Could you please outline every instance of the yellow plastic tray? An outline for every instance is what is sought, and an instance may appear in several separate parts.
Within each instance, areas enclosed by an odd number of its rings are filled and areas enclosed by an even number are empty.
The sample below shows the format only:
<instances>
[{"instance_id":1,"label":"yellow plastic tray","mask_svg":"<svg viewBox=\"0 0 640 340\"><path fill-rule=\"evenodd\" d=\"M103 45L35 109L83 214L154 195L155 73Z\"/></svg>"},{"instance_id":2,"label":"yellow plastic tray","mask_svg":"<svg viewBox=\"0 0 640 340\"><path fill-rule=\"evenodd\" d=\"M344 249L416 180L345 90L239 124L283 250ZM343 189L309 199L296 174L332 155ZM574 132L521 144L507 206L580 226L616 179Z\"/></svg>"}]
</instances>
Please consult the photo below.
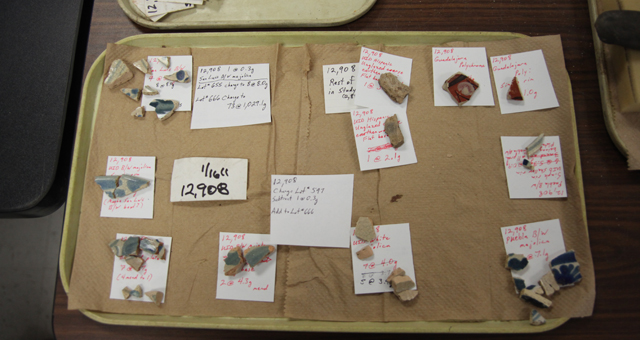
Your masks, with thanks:
<instances>
[{"instance_id":1,"label":"yellow plastic tray","mask_svg":"<svg viewBox=\"0 0 640 340\"><path fill-rule=\"evenodd\" d=\"M198 29L221 28L253 28L276 27L323 27L341 25L357 19L366 13L375 4L376 0L265 0L208 0L202 5L198 5L194 8L168 14L157 22L150 21L130 0L118 0L119 5L130 19L140 25L154 29Z\"/></svg>"},{"instance_id":2,"label":"yellow plastic tray","mask_svg":"<svg viewBox=\"0 0 640 340\"><path fill-rule=\"evenodd\" d=\"M326 332L461 333L537 333L555 328L566 322L569 318L548 319L545 325L534 327L529 325L528 320L516 321L454 322L337 322L302 320L292 320L285 318L235 318L115 314L88 310L80 310L88 317L104 324L167 327L230 329L243 330L318 331ZM342 43L404 45L441 44L454 41L492 41L519 38L525 36L513 33L491 32L245 32L237 33L151 34L132 36L116 43L140 47L213 47L254 46L279 43L285 46L298 46L308 43ZM100 97L105 56L103 51L89 70L84 86L77 129L60 256L60 275L64 289L68 293L72 266L75 252L87 159ZM576 147L576 173L580 187L583 214L586 228L586 216L575 117L574 113L573 119L574 143ZM570 104L573 113L573 100Z\"/></svg>"}]
</instances>

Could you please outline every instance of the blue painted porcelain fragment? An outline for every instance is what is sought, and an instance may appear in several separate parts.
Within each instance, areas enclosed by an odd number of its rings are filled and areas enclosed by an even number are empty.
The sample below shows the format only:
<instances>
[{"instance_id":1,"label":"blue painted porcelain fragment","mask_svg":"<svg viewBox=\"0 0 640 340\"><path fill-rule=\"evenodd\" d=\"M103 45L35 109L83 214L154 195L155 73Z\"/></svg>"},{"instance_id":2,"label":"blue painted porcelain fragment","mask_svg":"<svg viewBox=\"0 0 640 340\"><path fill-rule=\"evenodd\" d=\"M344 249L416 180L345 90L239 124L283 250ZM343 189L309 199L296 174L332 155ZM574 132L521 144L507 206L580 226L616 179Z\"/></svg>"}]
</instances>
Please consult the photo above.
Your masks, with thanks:
<instances>
[{"instance_id":1,"label":"blue painted porcelain fragment","mask_svg":"<svg viewBox=\"0 0 640 340\"><path fill-rule=\"evenodd\" d=\"M244 252L244 257L251 268L252 268L259 263L266 257L276 250L274 246L268 245L261 246L251 247Z\"/></svg>"},{"instance_id":2,"label":"blue painted porcelain fragment","mask_svg":"<svg viewBox=\"0 0 640 340\"><path fill-rule=\"evenodd\" d=\"M150 181L135 176L125 175L121 176L96 176L95 181L108 196L115 199L124 197L149 186Z\"/></svg>"},{"instance_id":3,"label":"blue painted porcelain fragment","mask_svg":"<svg viewBox=\"0 0 640 340\"><path fill-rule=\"evenodd\" d=\"M151 69L149 64L146 59L145 60L144 58L132 63L134 67L135 67L145 74L151 74Z\"/></svg>"},{"instance_id":4,"label":"blue painted porcelain fragment","mask_svg":"<svg viewBox=\"0 0 640 340\"><path fill-rule=\"evenodd\" d=\"M143 87L142 93L145 95L158 95L159 93L159 91L155 89L150 86L147 85Z\"/></svg>"},{"instance_id":5,"label":"blue painted porcelain fragment","mask_svg":"<svg viewBox=\"0 0 640 340\"><path fill-rule=\"evenodd\" d=\"M144 263L145 262L142 258L134 256L129 256L125 258L125 262L131 266L134 270L139 271L141 267Z\"/></svg>"},{"instance_id":6,"label":"blue painted porcelain fragment","mask_svg":"<svg viewBox=\"0 0 640 340\"><path fill-rule=\"evenodd\" d=\"M179 106L179 102L175 100L169 100L155 99L148 104L155 108L155 112L160 120L164 120L170 117Z\"/></svg>"},{"instance_id":7,"label":"blue painted porcelain fragment","mask_svg":"<svg viewBox=\"0 0 640 340\"><path fill-rule=\"evenodd\" d=\"M533 309L530 314L530 324L534 326L538 326L542 325L546 323L546 320L537 310Z\"/></svg>"},{"instance_id":8,"label":"blue painted porcelain fragment","mask_svg":"<svg viewBox=\"0 0 640 340\"><path fill-rule=\"evenodd\" d=\"M149 297L159 308L161 304L163 297L164 294L162 292L158 291L150 291L145 293L145 295Z\"/></svg>"},{"instance_id":9,"label":"blue painted porcelain fragment","mask_svg":"<svg viewBox=\"0 0 640 340\"><path fill-rule=\"evenodd\" d=\"M580 266L576 259L574 250L571 250L554 258L550 263L551 270L555 280L560 287L571 286L581 281L582 277L580 270Z\"/></svg>"},{"instance_id":10,"label":"blue painted porcelain fragment","mask_svg":"<svg viewBox=\"0 0 640 340\"><path fill-rule=\"evenodd\" d=\"M114 255L119 257L124 255L123 252L123 247L125 242L122 240L117 239L110 242L109 245L110 248L114 254Z\"/></svg>"},{"instance_id":11,"label":"blue painted porcelain fragment","mask_svg":"<svg viewBox=\"0 0 640 340\"><path fill-rule=\"evenodd\" d=\"M175 81L182 83L187 83L191 81L189 76L187 72L183 70L181 70L177 72L169 75L165 75L164 78L168 80Z\"/></svg>"},{"instance_id":12,"label":"blue painted porcelain fragment","mask_svg":"<svg viewBox=\"0 0 640 340\"><path fill-rule=\"evenodd\" d=\"M141 92L140 89L136 88L122 88L121 91L124 94L129 98L135 101L138 101L140 97Z\"/></svg>"},{"instance_id":13,"label":"blue painted porcelain fragment","mask_svg":"<svg viewBox=\"0 0 640 340\"><path fill-rule=\"evenodd\" d=\"M505 268L510 269L517 271L519 271L525 268L528 264L528 260L524 255L520 254L516 254L510 253L507 257Z\"/></svg>"},{"instance_id":14,"label":"blue painted porcelain fragment","mask_svg":"<svg viewBox=\"0 0 640 340\"><path fill-rule=\"evenodd\" d=\"M168 68L169 66L170 68L170 62L171 60L169 56L161 56L163 57L159 57L158 60L159 62Z\"/></svg>"},{"instance_id":15,"label":"blue painted porcelain fragment","mask_svg":"<svg viewBox=\"0 0 640 340\"><path fill-rule=\"evenodd\" d=\"M137 285L135 289L130 292L130 296L138 298L141 298L143 293L142 289L140 285Z\"/></svg>"},{"instance_id":16,"label":"blue painted porcelain fragment","mask_svg":"<svg viewBox=\"0 0 640 340\"><path fill-rule=\"evenodd\" d=\"M104 82L105 85L112 89L119 85L123 84L133 78L133 74L126 65L121 59L117 59L112 62L107 75Z\"/></svg>"},{"instance_id":17,"label":"blue painted porcelain fragment","mask_svg":"<svg viewBox=\"0 0 640 340\"><path fill-rule=\"evenodd\" d=\"M141 107L137 107L134 111L132 111L131 115L136 118L143 118L145 114L145 110L143 106L139 106Z\"/></svg>"}]
</instances>

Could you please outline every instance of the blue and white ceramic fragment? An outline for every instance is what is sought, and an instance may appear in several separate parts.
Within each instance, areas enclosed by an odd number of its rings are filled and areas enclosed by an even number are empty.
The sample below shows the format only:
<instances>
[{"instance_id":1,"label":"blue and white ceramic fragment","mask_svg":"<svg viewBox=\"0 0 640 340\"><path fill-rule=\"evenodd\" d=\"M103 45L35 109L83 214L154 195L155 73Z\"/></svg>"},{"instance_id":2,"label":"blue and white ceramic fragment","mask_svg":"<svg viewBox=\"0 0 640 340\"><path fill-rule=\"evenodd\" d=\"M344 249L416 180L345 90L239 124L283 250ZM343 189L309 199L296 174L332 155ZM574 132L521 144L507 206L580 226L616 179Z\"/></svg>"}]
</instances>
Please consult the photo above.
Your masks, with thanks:
<instances>
[{"instance_id":1,"label":"blue and white ceramic fragment","mask_svg":"<svg viewBox=\"0 0 640 340\"><path fill-rule=\"evenodd\" d=\"M519 271L525 268L528 264L528 260L524 255L520 254L509 253L506 261L505 268L515 270L515 271Z\"/></svg>"},{"instance_id":2,"label":"blue and white ceramic fragment","mask_svg":"<svg viewBox=\"0 0 640 340\"><path fill-rule=\"evenodd\" d=\"M179 102L176 100L169 100L155 99L148 104L154 108L157 115L160 120L164 120L169 118L179 106Z\"/></svg>"},{"instance_id":3,"label":"blue and white ceramic fragment","mask_svg":"<svg viewBox=\"0 0 640 340\"><path fill-rule=\"evenodd\" d=\"M124 197L149 186L150 181L135 176L125 175L121 176L96 176L95 181L108 196L115 199Z\"/></svg>"},{"instance_id":4,"label":"blue and white ceramic fragment","mask_svg":"<svg viewBox=\"0 0 640 340\"><path fill-rule=\"evenodd\" d=\"M244 252L244 257L247 263L252 269L256 265L260 263L263 259L269 255L274 251L275 251L275 247L270 245L259 246L251 247Z\"/></svg>"},{"instance_id":5,"label":"blue and white ceramic fragment","mask_svg":"<svg viewBox=\"0 0 640 340\"><path fill-rule=\"evenodd\" d=\"M178 71L178 72L164 76L165 79L182 83L187 83L191 81L189 76L187 72L183 70Z\"/></svg>"},{"instance_id":6,"label":"blue and white ceramic fragment","mask_svg":"<svg viewBox=\"0 0 640 340\"><path fill-rule=\"evenodd\" d=\"M124 94L129 98L135 101L139 101L141 92L140 89L136 88L122 88L121 91Z\"/></svg>"},{"instance_id":7,"label":"blue and white ceramic fragment","mask_svg":"<svg viewBox=\"0 0 640 340\"><path fill-rule=\"evenodd\" d=\"M582 277L580 270L580 266L576 259L574 250L571 250L554 258L549 264L555 280L560 287L564 287L571 286L581 281Z\"/></svg>"},{"instance_id":8,"label":"blue and white ceramic fragment","mask_svg":"<svg viewBox=\"0 0 640 340\"><path fill-rule=\"evenodd\" d=\"M170 62L171 60L169 56L161 56L163 57L159 57L158 60L159 62L168 68L170 67Z\"/></svg>"},{"instance_id":9,"label":"blue and white ceramic fragment","mask_svg":"<svg viewBox=\"0 0 640 340\"><path fill-rule=\"evenodd\" d=\"M132 111L131 115L136 118L144 118L145 112L145 110L143 106L139 106L141 107L138 107Z\"/></svg>"},{"instance_id":10,"label":"blue and white ceramic fragment","mask_svg":"<svg viewBox=\"0 0 640 340\"><path fill-rule=\"evenodd\" d=\"M142 91L142 94L147 95L158 95L159 93L159 91L152 87L147 85L145 85Z\"/></svg>"},{"instance_id":11,"label":"blue and white ceramic fragment","mask_svg":"<svg viewBox=\"0 0 640 340\"><path fill-rule=\"evenodd\" d=\"M548 308L552 306L552 302L541 295L545 293L541 287L533 285L531 285L520 291L520 298L527 302L532 304L537 307L544 308Z\"/></svg>"},{"instance_id":12,"label":"blue and white ceramic fragment","mask_svg":"<svg viewBox=\"0 0 640 340\"><path fill-rule=\"evenodd\" d=\"M151 74L151 69L149 64L146 59L143 58L135 62L133 62L133 67L134 66L138 69L145 74Z\"/></svg>"},{"instance_id":13,"label":"blue and white ceramic fragment","mask_svg":"<svg viewBox=\"0 0 640 340\"><path fill-rule=\"evenodd\" d=\"M534 326L538 326L542 325L546 323L546 320L537 310L533 309L530 314L530 324Z\"/></svg>"}]
</instances>

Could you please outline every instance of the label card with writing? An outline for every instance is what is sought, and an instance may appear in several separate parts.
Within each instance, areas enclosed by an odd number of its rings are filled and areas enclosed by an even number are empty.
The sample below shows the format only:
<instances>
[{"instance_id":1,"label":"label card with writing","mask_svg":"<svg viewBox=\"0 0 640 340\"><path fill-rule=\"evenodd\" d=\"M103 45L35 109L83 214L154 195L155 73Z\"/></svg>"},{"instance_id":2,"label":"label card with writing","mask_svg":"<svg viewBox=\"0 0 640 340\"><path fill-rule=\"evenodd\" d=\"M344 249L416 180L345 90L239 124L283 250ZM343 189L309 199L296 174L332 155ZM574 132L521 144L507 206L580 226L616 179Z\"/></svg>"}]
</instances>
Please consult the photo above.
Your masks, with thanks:
<instances>
[{"instance_id":1,"label":"label card with writing","mask_svg":"<svg viewBox=\"0 0 640 340\"><path fill-rule=\"evenodd\" d=\"M519 271L511 271L514 278L520 278L524 280L527 286L532 285L538 285L539 280L550 270L548 263L557 256L565 252L563 236L559 219L550 220L501 228L503 240L505 247L506 253L521 254L525 256L529 261L527 267Z\"/></svg>"},{"instance_id":2,"label":"label card with writing","mask_svg":"<svg viewBox=\"0 0 640 340\"><path fill-rule=\"evenodd\" d=\"M193 8L193 4L187 3L178 3L177 1L172 3L159 1L160 0L144 0L144 11L148 16L152 17L156 16L188 9Z\"/></svg>"},{"instance_id":3,"label":"label card with writing","mask_svg":"<svg viewBox=\"0 0 640 340\"><path fill-rule=\"evenodd\" d=\"M157 255L153 255L140 250L139 256L145 261L139 271L135 271L130 265L125 262L124 256L120 257L114 256L114 262L112 280L110 294L110 299L125 300L121 290L127 286L133 291L139 284L144 292L141 298L130 296L128 300L148 302L153 302L148 296L144 295L145 292L152 291L161 291L164 295L162 300L164 303L166 296L166 286L168 274L169 262L171 254L171 247L172 237L148 236L117 233L116 238L124 240L132 236L157 240L164 243L166 250L165 260L161 260Z\"/></svg>"},{"instance_id":4,"label":"label card with writing","mask_svg":"<svg viewBox=\"0 0 640 340\"><path fill-rule=\"evenodd\" d=\"M389 97L379 85L378 80L381 75L388 72L392 73L397 77L399 81L408 86L410 85L412 59L394 55L362 47L361 52L356 83L356 93L355 104L363 107L390 108L396 108L400 107L406 111L409 94L401 104L392 101Z\"/></svg>"},{"instance_id":5,"label":"label card with writing","mask_svg":"<svg viewBox=\"0 0 640 340\"><path fill-rule=\"evenodd\" d=\"M357 108L355 104L355 82L357 74L357 63L346 63L348 64L323 65L324 94L325 104L325 114L349 112Z\"/></svg>"},{"instance_id":6,"label":"label card with writing","mask_svg":"<svg viewBox=\"0 0 640 340\"><path fill-rule=\"evenodd\" d=\"M106 176L110 176L129 175L139 177L150 181L149 186L125 197L114 199L103 193L102 205L100 215L102 217L132 218L153 219L155 180L155 157L119 156L109 156L107 164Z\"/></svg>"},{"instance_id":7,"label":"label card with writing","mask_svg":"<svg viewBox=\"0 0 640 340\"><path fill-rule=\"evenodd\" d=\"M510 199L552 198L567 197L567 191L559 136L545 136L540 150L529 159L533 166L533 170L525 168L522 164L523 159L527 158L525 147L535 140L536 136L526 137L508 137L502 136L501 140Z\"/></svg>"},{"instance_id":8,"label":"label card with writing","mask_svg":"<svg viewBox=\"0 0 640 340\"><path fill-rule=\"evenodd\" d=\"M494 77L497 94L502 115L506 114L538 110L557 107L559 104L551 81L542 50L533 51L492 57L490 59ZM523 101L507 100L507 94L513 79L516 75L518 80L519 86L524 99Z\"/></svg>"},{"instance_id":9,"label":"label card with writing","mask_svg":"<svg viewBox=\"0 0 640 340\"><path fill-rule=\"evenodd\" d=\"M271 122L271 116L269 64L255 64L251 65L237 65L203 66L199 67L198 72L191 125L191 129L215 128L259 124Z\"/></svg>"},{"instance_id":10,"label":"label card with writing","mask_svg":"<svg viewBox=\"0 0 640 340\"><path fill-rule=\"evenodd\" d=\"M155 99L172 100L177 100L180 105L176 111L191 111L192 87L192 82L186 83L182 83L165 79L164 76L173 74L181 70L186 71L192 79L192 55L185 55L183 56L170 56L170 67L168 68L163 64L158 61L159 56L149 56L147 60L150 66L152 75L145 75L144 85L155 89L160 93L157 95L142 95L141 101L141 105L144 106L146 111L155 112L155 108L148 104Z\"/></svg>"},{"instance_id":11,"label":"label card with writing","mask_svg":"<svg viewBox=\"0 0 640 340\"><path fill-rule=\"evenodd\" d=\"M417 163L417 159L411 137L406 111L400 108L394 110L384 109L363 108L351 111L352 124L354 132L360 167L361 171L391 167ZM389 136L384 132L384 123L387 118L393 114L397 114L400 129L404 138L404 144L397 148L393 148L390 142Z\"/></svg>"},{"instance_id":12,"label":"label card with writing","mask_svg":"<svg viewBox=\"0 0 640 340\"><path fill-rule=\"evenodd\" d=\"M258 264L252 268L247 263L242 270L234 276L226 276L224 273L224 261L229 251L239 245L245 251L252 246L271 245L277 248L276 244L271 243L271 239L270 235L263 234L233 233L220 232L219 252L218 261L218 272L216 288L216 299L241 300L249 301L270 302L274 302L277 250L266 257Z\"/></svg>"},{"instance_id":13,"label":"label card with writing","mask_svg":"<svg viewBox=\"0 0 640 340\"><path fill-rule=\"evenodd\" d=\"M410 228L408 223L400 224L375 226L377 237L374 241L369 242L359 239L355 234L355 228L351 228L351 247L355 294L364 294L388 292L392 292L391 283L385 281L394 269L398 267L403 269L406 273L416 284L412 291L417 289L417 283L414 268L411 241ZM367 245L370 245L373 250L374 256L363 260L358 259L356 253Z\"/></svg>"},{"instance_id":14,"label":"label card with writing","mask_svg":"<svg viewBox=\"0 0 640 340\"><path fill-rule=\"evenodd\" d=\"M451 48L432 47L433 67L434 95L434 100L435 106L459 106L449 93L442 88L446 80L457 72L461 72L478 83L479 87L476 89L471 98L464 106L494 106L494 99L492 91L492 86L487 59L486 51L484 47L463 48Z\"/></svg>"},{"instance_id":15,"label":"label card with writing","mask_svg":"<svg viewBox=\"0 0 640 340\"><path fill-rule=\"evenodd\" d=\"M231 200L246 200L248 168L248 159L221 158L192 157L188 158L176 159L174 163L171 182L171 202L196 201Z\"/></svg>"},{"instance_id":16,"label":"label card with writing","mask_svg":"<svg viewBox=\"0 0 640 340\"><path fill-rule=\"evenodd\" d=\"M272 242L283 245L349 248L349 231L351 220L354 178L353 173L344 175L271 175L271 220L270 225Z\"/></svg>"}]
</instances>

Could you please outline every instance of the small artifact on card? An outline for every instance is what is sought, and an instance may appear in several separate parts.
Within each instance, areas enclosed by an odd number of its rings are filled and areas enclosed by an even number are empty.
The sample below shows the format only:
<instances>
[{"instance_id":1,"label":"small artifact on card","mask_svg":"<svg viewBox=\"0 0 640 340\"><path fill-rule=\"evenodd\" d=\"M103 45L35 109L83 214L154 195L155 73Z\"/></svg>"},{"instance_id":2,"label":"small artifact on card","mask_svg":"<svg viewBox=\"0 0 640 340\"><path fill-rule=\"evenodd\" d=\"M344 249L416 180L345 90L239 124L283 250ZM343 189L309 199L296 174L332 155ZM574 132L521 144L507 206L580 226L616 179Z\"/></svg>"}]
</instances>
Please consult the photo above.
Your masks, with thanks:
<instances>
[{"instance_id":1,"label":"small artifact on card","mask_svg":"<svg viewBox=\"0 0 640 340\"><path fill-rule=\"evenodd\" d=\"M507 257L505 268L518 271L524 269L528 264L528 260L524 255L520 254L516 254L510 253Z\"/></svg>"},{"instance_id":2,"label":"small artifact on card","mask_svg":"<svg viewBox=\"0 0 640 340\"><path fill-rule=\"evenodd\" d=\"M171 60L169 56L162 56L158 58L158 61L162 64L168 68L170 67L170 62Z\"/></svg>"},{"instance_id":3,"label":"small artifact on card","mask_svg":"<svg viewBox=\"0 0 640 340\"><path fill-rule=\"evenodd\" d=\"M167 75L164 76L165 79L182 83L189 83L191 80L187 72L183 70L180 70L175 73Z\"/></svg>"},{"instance_id":4,"label":"small artifact on card","mask_svg":"<svg viewBox=\"0 0 640 340\"><path fill-rule=\"evenodd\" d=\"M523 101L523 97L519 86L519 83L516 76L515 78L515 75L510 86L507 95L507 100Z\"/></svg>"},{"instance_id":5,"label":"small artifact on card","mask_svg":"<svg viewBox=\"0 0 640 340\"><path fill-rule=\"evenodd\" d=\"M530 157L539 151L543 143L544 135L544 133L542 133L532 142L524 149L526 149L527 157Z\"/></svg>"},{"instance_id":6,"label":"small artifact on card","mask_svg":"<svg viewBox=\"0 0 640 340\"><path fill-rule=\"evenodd\" d=\"M121 59L117 59L112 62L109 71L103 83L112 89L119 85L123 84L133 78L133 74L126 65Z\"/></svg>"},{"instance_id":7,"label":"small artifact on card","mask_svg":"<svg viewBox=\"0 0 640 340\"><path fill-rule=\"evenodd\" d=\"M531 285L520 291L520 298L538 307L543 308L547 308L551 307L552 303L551 301L542 296L544 292L542 288L538 286Z\"/></svg>"},{"instance_id":8,"label":"small artifact on card","mask_svg":"<svg viewBox=\"0 0 640 340\"><path fill-rule=\"evenodd\" d=\"M530 314L530 324L534 326L538 326L542 325L546 323L546 320L537 310L533 309Z\"/></svg>"},{"instance_id":9,"label":"small artifact on card","mask_svg":"<svg viewBox=\"0 0 640 340\"><path fill-rule=\"evenodd\" d=\"M163 293L159 291L150 291L145 293L145 295L149 297L158 307L160 307L162 302L163 297Z\"/></svg>"},{"instance_id":10,"label":"small artifact on card","mask_svg":"<svg viewBox=\"0 0 640 340\"><path fill-rule=\"evenodd\" d=\"M524 280L519 278L513 278L513 280L516 290L518 294L524 289L526 288L526 284Z\"/></svg>"},{"instance_id":11,"label":"small artifact on card","mask_svg":"<svg viewBox=\"0 0 640 340\"><path fill-rule=\"evenodd\" d=\"M139 246L140 238L138 237L130 237L125 240L123 245L122 254L125 256L137 256L138 250L139 250Z\"/></svg>"},{"instance_id":12,"label":"small artifact on card","mask_svg":"<svg viewBox=\"0 0 640 340\"><path fill-rule=\"evenodd\" d=\"M539 282L545 293L545 295L549 296L553 295L554 292L559 290L560 288L556 281L554 276L552 272L550 271L541 278Z\"/></svg>"},{"instance_id":13,"label":"small artifact on card","mask_svg":"<svg viewBox=\"0 0 640 340\"><path fill-rule=\"evenodd\" d=\"M523 166L528 169L532 170L536 170L535 169L533 165L532 162L527 159L523 159Z\"/></svg>"},{"instance_id":14,"label":"small artifact on card","mask_svg":"<svg viewBox=\"0 0 640 340\"><path fill-rule=\"evenodd\" d=\"M131 294L132 290L128 287L126 287L122 289L122 293L125 300L128 299Z\"/></svg>"},{"instance_id":15,"label":"small artifact on card","mask_svg":"<svg viewBox=\"0 0 640 340\"><path fill-rule=\"evenodd\" d=\"M418 291L416 290L406 290L399 293L394 292L394 293L400 300L404 302L412 300L418 295Z\"/></svg>"},{"instance_id":16,"label":"small artifact on card","mask_svg":"<svg viewBox=\"0 0 640 340\"><path fill-rule=\"evenodd\" d=\"M124 197L149 186L150 181L137 177L128 175L123 175L119 176L96 176L95 181L109 197L115 199Z\"/></svg>"},{"instance_id":17,"label":"small artifact on card","mask_svg":"<svg viewBox=\"0 0 640 340\"><path fill-rule=\"evenodd\" d=\"M155 240L147 238L144 238L140 240L139 248L143 251L147 252L151 254L157 254L162 244L159 240Z\"/></svg>"},{"instance_id":18,"label":"small artifact on card","mask_svg":"<svg viewBox=\"0 0 640 340\"><path fill-rule=\"evenodd\" d=\"M363 260L368 258L374 255L373 250L368 244L367 246L356 252L358 259Z\"/></svg>"},{"instance_id":19,"label":"small artifact on card","mask_svg":"<svg viewBox=\"0 0 640 340\"><path fill-rule=\"evenodd\" d=\"M256 265L260 263L260 262L274 251L275 251L275 247L270 245L265 245L261 246L256 246L248 248L244 253L244 257L247 263L252 269Z\"/></svg>"},{"instance_id":20,"label":"small artifact on card","mask_svg":"<svg viewBox=\"0 0 640 340\"><path fill-rule=\"evenodd\" d=\"M404 141L403 135L399 127L398 119L396 113L394 115L386 119L384 125L384 129L385 133L389 136L391 145L395 148L397 148L403 145Z\"/></svg>"},{"instance_id":21,"label":"small artifact on card","mask_svg":"<svg viewBox=\"0 0 640 340\"><path fill-rule=\"evenodd\" d=\"M571 286L581 281L582 277L580 270L580 266L576 259L574 250L571 250L554 258L549 264L555 280L559 287L564 287Z\"/></svg>"},{"instance_id":22,"label":"small artifact on card","mask_svg":"<svg viewBox=\"0 0 640 340\"><path fill-rule=\"evenodd\" d=\"M139 106L141 107L138 107L131 112L131 115L136 118L143 118L145 115L145 110L143 106Z\"/></svg>"},{"instance_id":23,"label":"small artifact on card","mask_svg":"<svg viewBox=\"0 0 640 340\"><path fill-rule=\"evenodd\" d=\"M170 117L179 106L179 102L176 100L169 100L155 99L148 104L155 108L155 112L160 120L164 120Z\"/></svg>"},{"instance_id":24,"label":"small artifact on card","mask_svg":"<svg viewBox=\"0 0 640 340\"><path fill-rule=\"evenodd\" d=\"M404 275L402 276L398 276L394 277L391 281L392 287L393 288L395 293L400 293L407 290L411 289L416 286L415 285L414 281L408 276Z\"/></svg>"},{"instance_id":25,"label":"small artifact on card","mask_svg":"<svg viewBox=\"0 0 640 340\"><path fill-rule=\"evenodd\" d=\"M404 100L404 98L408 95L410 91L410 87L400 82L396 76L392 73L388 72L383 74L379 78L379 83L381 87L388 96L395 102L401 104Z\"/></svg>"},{"instance_id":26,"label":"small artifact on card","mask_svg":"<svg viewBox=\"0 0 640 340\"><path fill-rule=\"evenodd\" d=\"M165 248L164 244L161 244L158 251L157 255L161 260L165 260L166 258L166 246Z\"/></svg>"},{"instance_id":27,"label":"small artifact on card","mask_svg":"<svg viewBox=\"0 0 640 340\"><path fill-rule=\"evenodd\" d=\"M129 256L125 258L125 262L131 266L134 270L139 271L141 267L144 263L145 262L142 258L134 256Z\"/></svg>"},{"instance_id":28,"label":"small artifact on card","mask_svg":"<svg viewBox=\"0 0 640 340\"><path fill-rule=\"evenodd\" d=\"M147 95L158 95L159 93L159 91L151 87L152 86L145 85L142 91L142 94Z\"/></svg>"},{"instance_id":29,"label":"small artifact on card","mask_svg":"<svg viewBox=\"0 0 640 340\"><path fill-rule=\"evenodd\" d=\"M123 252L124 241L119 239L117 239L110 242L109 245L110 248L114 254L114 255L119 257L124 255Z\"/></svg>"},{"instance_id":30,"label":"small artifact on card","mask_svg":"<svg viewBox=\"0 0 640 340\"><path fill-rule=\"evenodd\" d=\"M145 74L152 74L150 66L146 59L144 59L144 58L132 63L134 67L135 67Z\"/></svg>"},{"instance_id":31,"label":"small artifact on card","mask_svg":"<svg viewBox=\"0 0 640 340\"><path fill-rule=\"evenodd\" d=\"M135 101L139 101L141 92L140 89L136 88L122 88L121 91L124 94L129 98Z\"/></svg>"},{"instance_id":32,"label":"small artifact on card","mask_svg":"<svg viewBox=\"0 0 640 340\"><path fill-rule=\"evenodd\" d=\"M143 293L143 291L140 285L137 285L135 289L129 292L131 297L141 298Z\"/></svg>"},{"instance_id":33,"label":"small artifact on card","mask_svg":"<svg viewBox=\"0 0 640 340\"><path fill-rule=\"evenodd\" d=\"M443 89L449 93L457 104L461 106L468 101L469 101L480 85L472 79L460 72L458 72L447 79L443 85Z\"/></svg>"},{"instance_id":34,"label":"small artifact on card","mask_svg":"<svg viewBox=\"0 0 640 340\"><path fill-rule=\"evenodd\" d=\"M355 229L355 235L359 238L369 242L374 240L376 238L376 234L375 229L373 225L373 221L368 217L360 217L357 222Z\"/></svg>"},{"instance_id":35,"label":"small artifact on card","mask_svg":"<svg viewBox=\"0 0 640 340\"><path fill-rule=\"evenodd\" d=\"M224 274L228 276L234 276L241 271L245 263L245 259L243 256L243 252L241 247L235 247L228 252L227 256L224 260L225 264L224 269Z\"/></svg>"},{"instance_id":36,"label":"small artifact on card","mask_svg":"<svg viewBox=\"0 0 640 340\"><path fill-rule=\"evenodd\" d=\"M386 281L390 283L393 278L397 276L402 276L406 275L406 273L402 268L398 267L397 268L393 270L386 280Z\"/></svg>"}]
</instances>

